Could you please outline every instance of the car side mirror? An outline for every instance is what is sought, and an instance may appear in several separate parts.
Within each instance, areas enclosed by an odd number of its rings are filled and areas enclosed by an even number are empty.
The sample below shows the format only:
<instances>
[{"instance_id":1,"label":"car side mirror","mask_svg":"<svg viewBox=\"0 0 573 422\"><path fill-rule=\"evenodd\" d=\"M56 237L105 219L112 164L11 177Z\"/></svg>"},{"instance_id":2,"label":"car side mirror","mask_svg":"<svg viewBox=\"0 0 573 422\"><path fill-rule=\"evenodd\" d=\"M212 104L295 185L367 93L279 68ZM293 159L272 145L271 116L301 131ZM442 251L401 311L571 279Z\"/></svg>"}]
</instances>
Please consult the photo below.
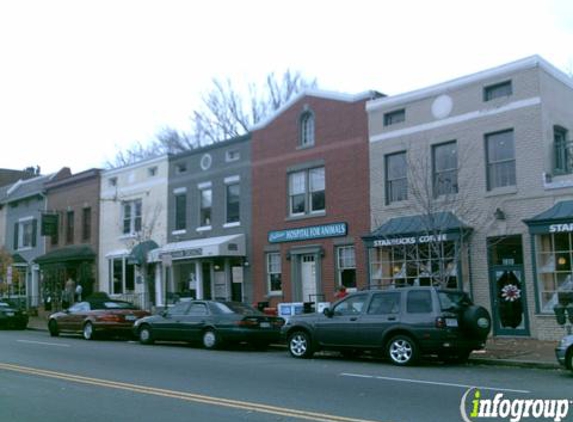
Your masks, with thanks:
<instances>
[{"instance_id":1,"label":"car side mirror","mask_svg":"<svg viewBox=\"0 0 573 422\"><path fill-rule=\"evenodd\" d=\"M332 309L328 307L324 309L323 312L324 315L329 318L332 318L334 314Z\"/></svg>"}]
</instances>

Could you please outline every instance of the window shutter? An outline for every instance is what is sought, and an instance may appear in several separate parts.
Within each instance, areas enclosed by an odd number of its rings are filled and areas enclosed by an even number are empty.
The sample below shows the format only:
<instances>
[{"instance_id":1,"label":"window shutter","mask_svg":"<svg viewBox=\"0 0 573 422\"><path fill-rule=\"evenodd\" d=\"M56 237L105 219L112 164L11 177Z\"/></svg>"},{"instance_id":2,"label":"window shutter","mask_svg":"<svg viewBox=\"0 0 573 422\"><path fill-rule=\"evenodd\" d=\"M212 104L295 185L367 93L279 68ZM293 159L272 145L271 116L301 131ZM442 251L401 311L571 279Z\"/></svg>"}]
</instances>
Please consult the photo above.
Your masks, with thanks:
<instances>
[{"instance_id":1,"label":"window shutter","mask_svg":"<svg viewBox=\"0 0 573 422\"><path fill-rule=\"evenodd\" d=\"M14 236L13 249L16 250L18 249L18 245L19 231L18 233L19 227L19 223L15 223L14 226Z\"/></svg>"},{"instance_id":2,"label":"window shutter","mask_svg":"<svg viewBox=\"0 0 573 422\"><path fill-rule=\"evenodd\" d=\"M36 243L37 233L37 219L33 219L32 222L32 247L36 247L37 241Z\"/></svg>"}]
</instances>

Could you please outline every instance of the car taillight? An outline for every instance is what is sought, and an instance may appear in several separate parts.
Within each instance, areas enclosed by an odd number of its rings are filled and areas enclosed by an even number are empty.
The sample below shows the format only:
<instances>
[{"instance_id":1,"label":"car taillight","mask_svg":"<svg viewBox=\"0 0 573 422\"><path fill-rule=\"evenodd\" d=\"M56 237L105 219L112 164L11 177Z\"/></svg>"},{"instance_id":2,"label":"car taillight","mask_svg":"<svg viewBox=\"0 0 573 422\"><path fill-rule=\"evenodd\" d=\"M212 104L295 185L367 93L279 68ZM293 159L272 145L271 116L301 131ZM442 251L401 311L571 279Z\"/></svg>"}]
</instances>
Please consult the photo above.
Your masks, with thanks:
<instances>
[{"instance_id":1,"label":"car taillight","mask_svg":"<svg viewBox=\"0 0 573 422\"><path fill-rule=\"evenodd\" d=\"M435 321L435 327L441 329L446 328L446 322L445 318L441 317L437 317Z\"/></svg>"},{"instance_id":2,"label":"car taillight","mask_svg":"<svg viewBox=\"0 0 573 422\"><path fill-rule=\"evenodd\" d=\"M243 320L236 321L235 324L236 325L243 327L255 327L259 325L259 324L258 320L250 319L241 319Z\"/></svg>"},{"instance_id":3,"label":"car taillight","mask_svg":"<svg viewBox=\"0 0 573 422\"><path fill-rule=\"evenodd\" d=\"M105 322L121 322L122 320L122 318L118 315L101 315L103 316L99 316L96 318L98 321Z\"/></svg>"}]
</instances>

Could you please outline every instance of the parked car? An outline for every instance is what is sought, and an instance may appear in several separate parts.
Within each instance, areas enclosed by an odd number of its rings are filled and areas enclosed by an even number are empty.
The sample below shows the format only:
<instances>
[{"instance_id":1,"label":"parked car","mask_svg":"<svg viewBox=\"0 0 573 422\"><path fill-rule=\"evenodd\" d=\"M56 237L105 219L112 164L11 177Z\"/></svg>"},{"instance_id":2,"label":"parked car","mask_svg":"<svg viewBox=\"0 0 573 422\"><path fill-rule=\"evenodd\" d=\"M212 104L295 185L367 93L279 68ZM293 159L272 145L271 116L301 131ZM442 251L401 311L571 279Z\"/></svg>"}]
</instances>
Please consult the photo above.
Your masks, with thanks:
<instances>
[{"instance_id":1,"label":"parked car","mask_svg":"<svg viewBox=\"0 0 573 422\"><path fill-rule=\"evenodd\" d=\"M566 335L560 342L555 351L557 359L560 364L561 365L570 370L573 371L573 335Z\"/></svg>"},{"instance_id":2,"label":"parked car","mask_svg":"<svg viewBox=\"0 0 573 422\"><path fill-rule=\"evenodd\" d=\"M8 302L9 301L0 300L0 327L7 328L26 329L29 319L28 313L23 309Z\"/></svg>"},{"instance_id":3,"label":"parked car","mask_svg":"<svg viewBox=\"0 0 573 422\"><path fill-rule=\"evenodd\" d=\"M82 334L86 340L93 340L98 334L131 335L134 322L138 319L150 315L150 313L139 309L134 305L128 302L108 299L103 300L78 302L68 309L53 314L49 316L48 325L49 332L51 336L57 336L61 333L67 333Z\"/></svg>"},{"instance_id":4,"label":"parked car","mask_svg":"<svg viewBox=\"0 0 573 422\"><path fill-rule=\"evenodd\" d=\"M473 305L467 294L462 291L444 290L431 287L407 287L384 290L371 290L354 293L337 302L330 308L325 309L323 314L306 314L292 317L282 329L290 354L296 358L310 358L314 352L327 349L340 351L347 356L366 350L381 350L387 355L392 363L398 365L412 365L423 355L436 354L445 360L461 362L466 361L472 351L483 348L488 334L491 328L491 316L485 308Z\"/></svg>"},{"instance_id":5,"label":"parked car","mask_svg":"<svg viewBox=\"0 0 573 422\"><path fill-rule=\"evenodd\" d=\"M279 317L266 315L250 306L237 302L212 301L208 300L183 300L160 314L143 318L137 321L134 327L134 332L142 344L150 344L157 340L174 341L201 342L206 349L215 349L225 343L234 343L247 342L259 348L266 348L270 343L280 341L280 330L285 320Z\"/></svg>"}]
</instances>

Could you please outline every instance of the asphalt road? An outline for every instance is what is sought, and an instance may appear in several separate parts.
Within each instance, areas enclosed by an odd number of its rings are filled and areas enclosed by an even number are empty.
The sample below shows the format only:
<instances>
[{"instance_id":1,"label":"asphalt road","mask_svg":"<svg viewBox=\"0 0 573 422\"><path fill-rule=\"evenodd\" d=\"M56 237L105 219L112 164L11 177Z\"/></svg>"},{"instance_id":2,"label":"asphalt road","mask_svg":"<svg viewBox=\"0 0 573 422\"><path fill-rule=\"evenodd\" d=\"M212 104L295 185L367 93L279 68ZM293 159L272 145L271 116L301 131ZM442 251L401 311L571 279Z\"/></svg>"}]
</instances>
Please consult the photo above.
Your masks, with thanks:
<instances>
[{"instance_id":1,"label":"asphalt road","mask_svg":"<svg viewBox=\"0 0 573 422\"><path fill-rule=\"evenodd\" d=\"M290 357L285 349L272 349L263 353L244 347L231 350L209 351L183 344L163 344L144 346L134 342L108 340L88 342L78 337L51 338L46 332L24 331L0 331L0 422L120 421L125 422L329 421L350 422L379 421L461 421L460 406L463 395L472 387L477 387L484 398L500 393L507 399L573 399L573 375L565 371L470 365L450 366L429 362L417 367L399 368L377 358L343 359L334 355L317 355L313 360L297 360ZM573 404L564 420L573 421ZM482 421L508 420L487 418ZM476 390L471 390L468 404Z\"/></svg>"}]
</instances>

